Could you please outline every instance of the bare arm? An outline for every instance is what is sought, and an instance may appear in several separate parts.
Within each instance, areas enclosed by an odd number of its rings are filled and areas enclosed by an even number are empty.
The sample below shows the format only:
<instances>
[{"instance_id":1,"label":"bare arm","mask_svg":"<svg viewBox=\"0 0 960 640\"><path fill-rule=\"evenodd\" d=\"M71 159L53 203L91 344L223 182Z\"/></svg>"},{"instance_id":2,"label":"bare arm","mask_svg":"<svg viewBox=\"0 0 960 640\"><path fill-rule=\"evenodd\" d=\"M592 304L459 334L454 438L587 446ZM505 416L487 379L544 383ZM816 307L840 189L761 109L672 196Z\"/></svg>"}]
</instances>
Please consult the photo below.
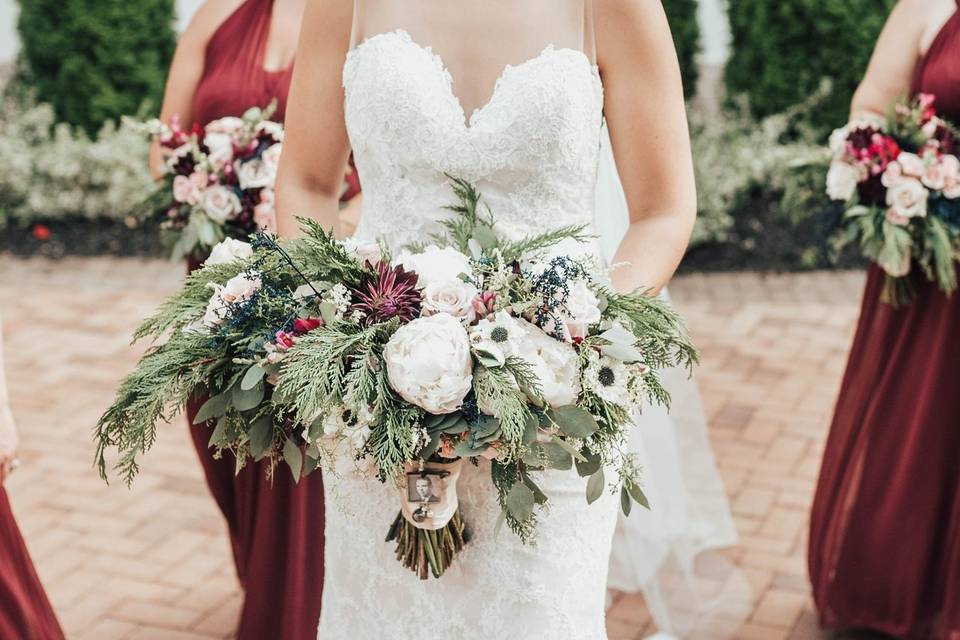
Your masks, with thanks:
<instances>
[{"instance_id":1,"label":"bare arm","mask_svg":"<svg viewBox=\"0 0 960 640\"><path fill-rule=\"evenodd\" d=\"M631 225L614 261L630 264L614 272L614 285L622 291L651 287L658 291L668 283L684 255L696 217L696 191L680 69L668 24L660 0L609 0L595 3L595 13L599 63L605 85L606 103L605 113L610 131L614 154L627 198Z\"/></svg>"},{"instance_id":2,"label":"bare arm","mask_svg":"<svg viewBox=\"0 0 960 640\"><path fill-rule=\"evenodd\" d=\"M342 78L344 60L349 50L353 8L353 0L308 0L298 48L298 60L294 73L287 109L285 142L276 185L279 236L290 238L300 234L294 216L310 217L341 236L339 198L349 153L349 144L344 122Z\"/></svg>"},{"instance_id":3,"label":"bare arm","mask_svg":"<svg viewBox=\"0 0 960 640\"><path fill-rule=\"evenodd\" d=\"M869 115L884 116L890 104L910 90L913 74L919 58L943 23L955 8L954 0L900 0L893 10L879 38L865 76L854 95L850 113L854 117Z\"/></svg>"},{"instance_id":4,"label":"bare arm","mask_svg":"<svg viewBox=\"0 0 960 640\"><path fill-rule=\"evenodd\" d=\"M179 39L168 76L160 117L165 123L178 116L184 128L192 126L194 118L194 96L205 67L206 48L210 39L219 27L240 4L241 0L208 0L195 15L190 24ZM163 161L160 146L155 142L150 149L150 169L155 179L163 175Z\"/></svg>"},{"instance_id":5,"label":"bare arm","mask_svg":"<svg viewBox=\"0 0 960 640\"><path fill-rule=\"evenodd\" d=\"M16 458L18 446L18 437L16 428L10 408L5 376L4 367L2 333L2 326L0 326L0 485L1 487L11 471L11 463Z\"/></svg>"}]
</instances>

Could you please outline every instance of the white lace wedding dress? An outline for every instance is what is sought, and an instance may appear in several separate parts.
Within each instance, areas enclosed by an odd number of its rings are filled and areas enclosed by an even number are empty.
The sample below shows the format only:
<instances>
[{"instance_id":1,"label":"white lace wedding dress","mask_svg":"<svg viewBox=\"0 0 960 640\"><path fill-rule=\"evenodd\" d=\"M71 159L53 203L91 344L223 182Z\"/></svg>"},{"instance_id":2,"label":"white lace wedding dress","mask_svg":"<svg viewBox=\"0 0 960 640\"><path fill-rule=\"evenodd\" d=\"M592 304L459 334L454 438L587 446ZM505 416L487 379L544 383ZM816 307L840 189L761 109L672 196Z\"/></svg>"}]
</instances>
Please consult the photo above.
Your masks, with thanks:
<instances>
[{"instance_id":1,"label":"white lace wedding dress","mask_svg":"<svg viewBox=\"0 0 960 640\"><path fill-rule=\"evenodd\" d=\"M357 238L381 240L394 249L425 238L449 212L443 208L453 200L447 174L474 182L496 215L500 232L516 239L562 225L592 224L604 93L598 71L583 45L583 0L570 3L576 39L564 47L565 37L545 41L539 51L502 67L489 99L468 118L454 88L453 77L442 59L404 28L384 31L368 26L346 61L343 76L346 122L365 196ZM596 504L586 505L584 481L571 472L544 472L537 480L550 499L549 509L540 516L537 546L524 545L506 526L497 535L496 526L500 513L487 462L465 466L458 485L462 511L473 538L442 579L422 582L395 559L394 544L383 541L399 506L396 489L356 471L356 464L345 456L335 471L326 471L326 570L319 638L359 640L433 638L511 640L596 640L606 638L604 614L608 562L619 503L607 492ZM535 1L552 21L566 0ZM418 2L402 0L403 16L415 15ZM540 24L530 12L530 24Z\"/></svg>"}]
</instances>

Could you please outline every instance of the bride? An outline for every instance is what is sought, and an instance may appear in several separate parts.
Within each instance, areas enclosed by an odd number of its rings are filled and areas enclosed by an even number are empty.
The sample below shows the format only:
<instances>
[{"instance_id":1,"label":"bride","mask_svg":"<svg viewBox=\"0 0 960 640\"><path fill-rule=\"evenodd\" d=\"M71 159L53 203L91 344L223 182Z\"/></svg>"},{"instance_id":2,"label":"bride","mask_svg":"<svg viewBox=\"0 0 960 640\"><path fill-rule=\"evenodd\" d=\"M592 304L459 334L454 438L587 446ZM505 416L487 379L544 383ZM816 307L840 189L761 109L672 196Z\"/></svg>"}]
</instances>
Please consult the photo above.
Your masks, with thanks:
<instances>
[{"instance_id":1,"label":"bride","mask_svg":"<svg viewBox=\"0 0 960 640\"><path fill-rule=\"evenodd\" d=\"M606 119L630 214L630 226L614 260L627 265L614 272L614 285L623 290L665 287L683 255L695 216L695 190L679 70L667 22L659 1L614 0L308 0L288 109L286 144L277 187L280 235L297 235L293 214L308 214L337 233L341 169L352 146L366 197L356 237L384 242L393 249L424 239L445 216L451 197L448 174L474 182L497 216L500 233L516 238L571 224L593 224L602 121ZM489 469L466 466L459 483L461 508L472 525L472 540L443 579L422 583L395 561L392 546L383 541L383 519L396 510L396 489L352 473L350 461L325 473L327 495L326 574L319 635L322 639L442 636L450 638L545 639L605 638L604 613L608 561L616 520L617 501L608 494L589 507L583 498L585 479L546 471L539 481L551 498L550 510L541 517L537 546L526 546L508 532L497 535L499 508L489 482Z\"/></svg>"}]
</instances>

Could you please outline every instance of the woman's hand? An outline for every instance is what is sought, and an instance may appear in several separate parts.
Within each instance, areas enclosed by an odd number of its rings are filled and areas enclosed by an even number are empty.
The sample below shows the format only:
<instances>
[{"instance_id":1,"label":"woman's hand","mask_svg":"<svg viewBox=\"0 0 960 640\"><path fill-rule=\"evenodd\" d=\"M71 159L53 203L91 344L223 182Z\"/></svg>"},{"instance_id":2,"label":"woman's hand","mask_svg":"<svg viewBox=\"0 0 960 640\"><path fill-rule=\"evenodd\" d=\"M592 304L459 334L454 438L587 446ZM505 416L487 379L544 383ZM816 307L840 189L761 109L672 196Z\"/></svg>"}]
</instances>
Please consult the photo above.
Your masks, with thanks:
<instances>
[{"instance_id":1,"label":"woman's hand","mask_svg":"<svg viewBox=\"0 0 960 640\"><path fill-rule=\"evenodd\" d=\"M10 407L0 399L0 485L1 487L19 462L17 458L19 442L16 428Z\"/></svg>"},{"instance_id":2,"label":"woman's hand","mask_svg":"<svg viewBox=\"0 0 960 640\"><path fill-rule=\"evenodd\" d=\"M696 191L680 69L666 16L659 1L611 0L594 4L598 61L605 86L605 112L616 162L622 180L630 214L631 226L613 262L626 264L612 274L615 287L622 292L646 287L658 291L667 284L685 253L696 217Z\"/></svg>"}]
</instances>

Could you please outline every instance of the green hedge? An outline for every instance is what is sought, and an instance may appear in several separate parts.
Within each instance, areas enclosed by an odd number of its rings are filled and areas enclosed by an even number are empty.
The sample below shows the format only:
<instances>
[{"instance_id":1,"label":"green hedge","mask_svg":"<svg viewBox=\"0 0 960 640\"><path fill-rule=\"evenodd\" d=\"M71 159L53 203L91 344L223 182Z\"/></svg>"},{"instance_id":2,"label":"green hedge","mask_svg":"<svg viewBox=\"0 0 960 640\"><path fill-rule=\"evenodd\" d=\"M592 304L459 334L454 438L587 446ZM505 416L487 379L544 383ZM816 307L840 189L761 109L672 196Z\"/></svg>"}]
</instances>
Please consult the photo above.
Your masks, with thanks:
<instances>
[{"instance_id":1,"label":"green hedge","mask_svg":"<svg viewBox=\"0 0 960 640\"><path fill-rule=\"evenodd\" d=\"M889 12L897 0L728 0L730 20L733 38L733 53L725 72L729 95L747 94L754 114L764 116L780 112L802 101L817 89L824 77L833 80L833 94L822 107L810 114L810 121L822 132L846 122L852 92L862 78L877 38Z\"/></svg>"},{"instance_id":2,"label":"green hedge","mask_svg":"<svg viewBox=\"0 0 960 640\"><path fill-rule=\"evenodd\" d=\"M697 55L700 50L700 31L697 19L698 0L663 0L663 5L669 20L680 63L681 71L683 77L685 94L688 98L695 93L698 76Z\"/></svg>"},{"instance_id":3,"label":"green hedge","mask_svg":"<svg viewBox=\"0 0 960 640\"><path fill-rule=\"evenodd\" d=\"M154 110L159 108L167 69L175 47L174 17L175 13L174 0L22 0L18 25L22 47L24 81L30 85L39 101L53 106L58 120L82 127L90 136L96 134L106 121L117 121L120 115L136 113L145 105Z\"/></svg>"}]
</instances>

